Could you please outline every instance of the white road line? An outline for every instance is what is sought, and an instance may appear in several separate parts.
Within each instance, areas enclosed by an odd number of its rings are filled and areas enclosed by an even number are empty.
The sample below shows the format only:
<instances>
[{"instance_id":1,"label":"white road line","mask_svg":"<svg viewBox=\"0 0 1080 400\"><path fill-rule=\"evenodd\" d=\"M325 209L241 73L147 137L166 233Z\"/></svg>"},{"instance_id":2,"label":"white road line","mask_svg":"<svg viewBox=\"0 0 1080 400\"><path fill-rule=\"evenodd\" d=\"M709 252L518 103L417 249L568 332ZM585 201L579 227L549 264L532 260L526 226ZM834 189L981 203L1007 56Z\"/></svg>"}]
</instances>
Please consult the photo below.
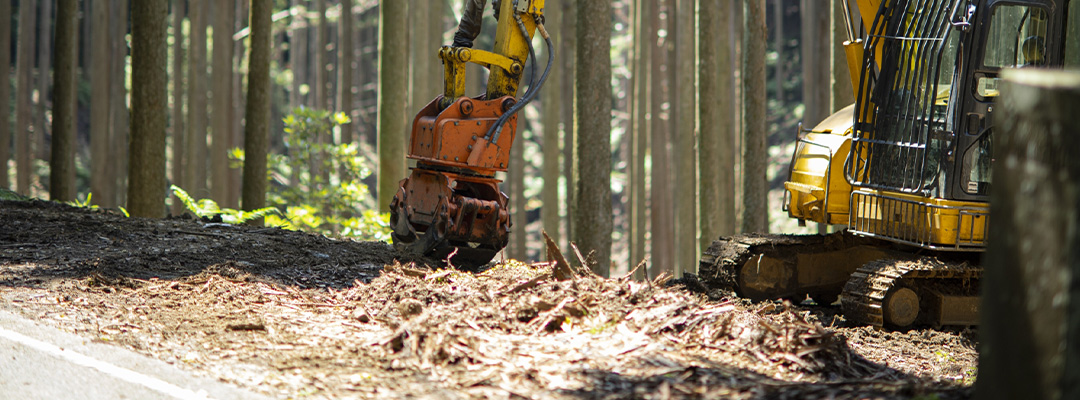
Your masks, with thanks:
<instances>
[{"instance_id":1,"label":"white road line","mask_svg":"<svg viewBox=\"0 0 1080 400\"><path fill-rule=\"evenodd\" d=\"M72 351L64 349L50 343L40 341L0 327L0 337L31 347L55 357L67 360L75 364L95 369L105 374L131 383L136 384L178 399L197 399L202 400L209 399L205 393L198 393L174 385L157 378L143 374L124 368Z\"/></svg>"}]
</instances>

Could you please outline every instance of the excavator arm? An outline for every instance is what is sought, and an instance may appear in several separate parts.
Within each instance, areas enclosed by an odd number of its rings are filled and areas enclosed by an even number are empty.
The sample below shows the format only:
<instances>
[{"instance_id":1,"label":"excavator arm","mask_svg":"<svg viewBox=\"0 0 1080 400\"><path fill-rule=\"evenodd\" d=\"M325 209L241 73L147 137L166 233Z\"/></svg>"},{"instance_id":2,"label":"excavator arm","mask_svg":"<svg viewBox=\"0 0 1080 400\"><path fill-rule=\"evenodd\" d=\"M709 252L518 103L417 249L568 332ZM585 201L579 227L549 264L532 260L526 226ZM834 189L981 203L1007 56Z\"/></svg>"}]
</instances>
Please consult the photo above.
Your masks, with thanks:
<instances>
[{"instance_id":1,"label":"excavator arm","mask_svg":"<svg viewBox=\"0 0 1080 400\"><path fill-rule=\"evenodd\" d=\"M481 19L487 0L465 0L464 12L452 45L442 47L438 54L444 66L444 91L418 112L413 122L408 157L416 162L409 177L400 182L399 189L390 205L392 236L395 246L402 250L445 260L457 266L474 267L488 263L508 242L510 223L507 196L499 191L496 173L506 171L510 151L517 134L517 112L534 99L547 77L553 63L551 40L543 25L544 0L494 0L497 23L494 48L490 51L473 48L474 42L481 32ZM528 58L536 58L531 39L538 30L548 47L547 67L541 76L536 74L534 60L532 79L526 93L519 99L517 94ZM490 70L486 93L473 97L465 95L465 67L467 63L478 64Z\"/></svg>"}]
</instances>

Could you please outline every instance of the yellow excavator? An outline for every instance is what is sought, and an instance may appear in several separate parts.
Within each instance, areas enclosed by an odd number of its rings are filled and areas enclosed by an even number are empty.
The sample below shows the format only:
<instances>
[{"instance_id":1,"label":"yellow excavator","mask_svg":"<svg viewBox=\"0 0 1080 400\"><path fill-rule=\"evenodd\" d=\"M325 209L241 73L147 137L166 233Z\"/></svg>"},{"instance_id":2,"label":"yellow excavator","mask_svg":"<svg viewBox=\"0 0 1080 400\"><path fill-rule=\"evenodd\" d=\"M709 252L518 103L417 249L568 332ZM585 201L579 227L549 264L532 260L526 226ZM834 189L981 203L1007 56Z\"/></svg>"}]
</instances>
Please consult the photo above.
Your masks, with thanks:
<instances>
[{"instance_id":1,"label":"yellow excavator","mask_svg":"<svg viewBox=\"0 0 1080 400\"><path fill-rule=\"evenodd\" d=\"M475 267L486 264L507 244L510 227L508 197L499 190L496 173L506 171L511 147L517 135L517 112L534 99L547 78L553 64L553 44L543 25L544 0L493 0L494 15L497 20L494 48L490 51L473 48L474 41L481 32L482 18L488 0L465 0L462 17L452 45L442 47L438 54L444 66L444 91L418 112L413 121L407 157L415 162L409 177L401 181L398 190L390 204L392 239L397 249L451 262L458 267ZM489 70L486 93L470 97L465 94L465 67L467 63L479 64ZM537 73L532 37L539 30L548 48L547 66L541 75ZM516 97L529 58L533 59L530 86L520 99Z\"/></svg>"},{"instance_id":2,"label":"yellow excavator","mask_svg":"<svg viewBox=\"0 0 1080 400\"><path fill-rule=\"evenodd\" d=\"M979 261L986 244L989 221L990 167L993 160L993 117L1000 72L1003 68L1060 67L1076 57L1078 42L1066 34L1066 23L1080 24L1080 0L855 0L863 23L863 37L857 38L850 22L844 47L857 101L809 130L799 127L782 206L791 218L845 228L830 235L784 235L750 234L717 239L704 253L699 269L700 278L713 287L726 288L751 299L788 299L804 301L808 296L821 305L839 303L848 322L902 330L917 326L970 325L978 324L978 290L982 269ZM850 6L844 1L844 18L852 22Z\"/></svg>"}]
</instances>

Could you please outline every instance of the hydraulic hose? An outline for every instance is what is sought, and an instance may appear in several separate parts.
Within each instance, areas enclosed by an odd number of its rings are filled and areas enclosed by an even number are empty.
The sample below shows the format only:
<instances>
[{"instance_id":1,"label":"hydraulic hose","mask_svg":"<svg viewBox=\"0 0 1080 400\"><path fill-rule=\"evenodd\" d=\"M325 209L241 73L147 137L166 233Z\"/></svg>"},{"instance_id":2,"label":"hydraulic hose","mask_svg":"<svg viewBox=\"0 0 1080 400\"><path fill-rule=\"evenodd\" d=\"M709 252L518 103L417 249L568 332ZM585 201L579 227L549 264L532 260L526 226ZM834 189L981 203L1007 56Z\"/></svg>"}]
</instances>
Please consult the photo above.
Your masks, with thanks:
<instances>
[{"instance_id":1,"label":"hydraulic hose","mask_svg":"<svg viewBox=\"0 0 1080 400\"><path fill-rule=\"evenodd\" d=\"M537 27L545 41L548 49L548 59L546 67L538 82L535 79L535 72L533 72L529 89L523 96L521 100L512 107L498 119L485 136L486 139L493 143L497 142L504 125L509 118L522 109L535 98L537 94L547 79L553 65L554 57L554 47L549 35L543 25L541 21L536 21ZM520 30L528 45L530 56L532 60L533 71L535 71L535 64L536 60L535 51L531 41L527 40L529 36L523 22L519 16L515 15L514 17Z\"/></svg>"}]
</instances>

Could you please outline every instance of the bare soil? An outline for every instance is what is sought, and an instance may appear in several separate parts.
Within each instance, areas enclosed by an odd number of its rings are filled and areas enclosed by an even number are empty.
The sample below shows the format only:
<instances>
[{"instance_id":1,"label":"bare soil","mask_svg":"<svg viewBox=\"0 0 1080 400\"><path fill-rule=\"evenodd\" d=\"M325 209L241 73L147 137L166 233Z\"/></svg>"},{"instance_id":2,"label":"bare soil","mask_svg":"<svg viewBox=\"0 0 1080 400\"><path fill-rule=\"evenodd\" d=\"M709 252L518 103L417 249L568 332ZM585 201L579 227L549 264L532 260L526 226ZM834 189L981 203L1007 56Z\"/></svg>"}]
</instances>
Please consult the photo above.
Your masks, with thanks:
<instances>
[{"instance_id":1,"label":"bare soil","mask_svg":"<svg viewBox=\"0 0 1080 400\"><path fill-rule=\"evenodd\" d=\"M846 325L837 309L725 298L711 299L661 277L646 283L623 278L603 279L579 270L567 276L546 263L504 262L479 274L438 267L435 262L398 253L386 243L346 241L272 228L227 225L194 219L141 219L38 201L0 203L0 308L89 338L122 346L208 376L277 398L533 398L574 399L653 398L815 399L970 398L977 366L976 331L921 330L890 332Z\"/></svg>"}]
</instances>

